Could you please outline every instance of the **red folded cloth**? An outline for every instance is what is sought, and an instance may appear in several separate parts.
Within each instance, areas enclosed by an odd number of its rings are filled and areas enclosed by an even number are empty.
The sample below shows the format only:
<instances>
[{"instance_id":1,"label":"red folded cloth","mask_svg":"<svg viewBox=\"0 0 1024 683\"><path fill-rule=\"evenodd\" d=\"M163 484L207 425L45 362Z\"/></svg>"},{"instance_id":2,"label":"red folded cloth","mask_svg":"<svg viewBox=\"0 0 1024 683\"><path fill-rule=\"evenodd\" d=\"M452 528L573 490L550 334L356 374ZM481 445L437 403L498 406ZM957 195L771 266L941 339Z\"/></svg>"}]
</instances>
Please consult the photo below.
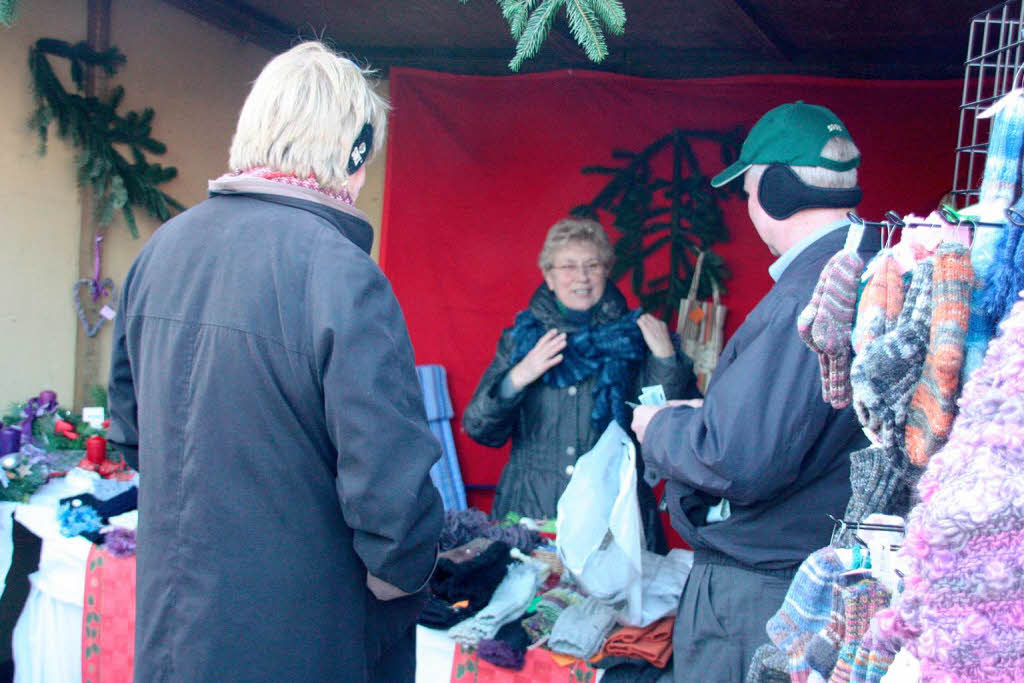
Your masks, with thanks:
<instances>
[{"instance_id":1,"label":"red folded cloth","mask_svg":"<svg viewBox=\"0 0 1024 683\"><path fill-rule=\"evenodd\" d=\"M623 627L608 637L602 650L604 656L626 657L645 660L660 669L666 666L672 653L672 636L675 617L665 617L645 627Z\"/></svg>"}]
</instances>

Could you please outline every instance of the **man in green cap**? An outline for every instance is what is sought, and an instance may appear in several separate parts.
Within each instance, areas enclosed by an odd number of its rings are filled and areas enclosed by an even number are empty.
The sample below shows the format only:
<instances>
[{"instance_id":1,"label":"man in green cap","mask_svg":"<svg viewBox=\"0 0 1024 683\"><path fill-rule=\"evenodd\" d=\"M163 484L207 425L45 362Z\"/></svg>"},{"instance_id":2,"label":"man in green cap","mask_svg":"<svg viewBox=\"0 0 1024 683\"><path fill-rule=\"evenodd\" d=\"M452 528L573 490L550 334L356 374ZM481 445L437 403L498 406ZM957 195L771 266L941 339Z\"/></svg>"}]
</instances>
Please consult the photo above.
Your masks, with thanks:
<instances>
[{"instance_id":1,"label":"man in green cap","mask_svg":"<svg viewBox=\"0 0 1024 683\"><path fill-rule=\"evenodd\" d=\"M730 339L717 366L702 405L638 406L631 425L642 443L646 466L667 480L665 495L675 529L695 549L695 562L682 596L674 636L674 681L741 681L746 677L754 650L769 640L765 625L778 611L785 627L774 630L771 637L786 651L808 606L783 602L800 565L814 551L828 545L833 524L828 515L841 518L850 496L849 453L868 445L851 407L837 410L823 400L820 361L797 334L797 317L811 298L824 265L846 242L849 223L846 213L861 201L856 172L861 158L844 124L828 108L797 102L773 108L754 125L743 145L738 160L711 180L715 188L741 178L748 197L748 213L759 235L777 259L768 270L776 283ZM860 254L866 260L872 255L869 247Z\"/></svg>"}]
</instances>

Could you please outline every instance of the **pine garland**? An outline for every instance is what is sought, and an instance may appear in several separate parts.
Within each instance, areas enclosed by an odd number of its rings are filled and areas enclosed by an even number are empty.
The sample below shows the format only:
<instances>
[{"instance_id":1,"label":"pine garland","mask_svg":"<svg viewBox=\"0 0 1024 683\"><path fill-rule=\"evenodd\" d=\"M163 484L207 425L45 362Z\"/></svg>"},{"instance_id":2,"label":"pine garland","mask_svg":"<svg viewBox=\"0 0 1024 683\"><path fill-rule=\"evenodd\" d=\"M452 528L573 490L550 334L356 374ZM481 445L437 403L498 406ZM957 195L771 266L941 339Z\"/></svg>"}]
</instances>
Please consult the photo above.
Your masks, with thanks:
<instances>
[{"instance_id":1,"label":"pine garland","mask_svg":"<svg viewBox=\"0 0 1024 683\"><path fill-rule=\"evenodd\" d=\"M620 0L496 0L510 28L511 34L517 41L516 52L508 67L513 71L518 71L524 62L538 52L549 33L554 20L559 10L564 9L571 33L591 61L599 64L609 54L604 36L604 29L616 35L623 34L626 18L625 11ZM469 0L460 0L463 5Z\"/></svg>"},{"instance_id":2,"label":"pine garland","mask_svg":"<svg viewBox=\"0 0 1024 683\"><path fill-rule=\"evenodd\" d=\"M717 190L710 187L709 178L701 170L691 142L708 141L719 144L722 163L729 164L738 157L742 130L727 132L676 129L657 140L638 153L614 150L612 157L626 161L623 167L589 166L582 169L582 173L612 176L606 186L588 203L573 208L573 214L597 219L601 211L612 213L614 225L621 235L614 245L615 263L609 276L614 282L629 272L633 291L647 311L660 312L664 319L670 319L682 298L688 293L697 259L702 251L706 253L697 294L703 299L711 295L713 282L724 292L724 281L729 275L722 258L710 250L713 244L727 241L728 235L719 201L731 193L742 194L736 182ZM648 279L646 260L666 246L669 250L669 273ZM656 159L666 150L672 153L670 178L659 178L654 168Z\"/></svg>"},{"instance_id":3,"label":"pine garland","mask_svg":"<svg viewBox=\"0 0 1024 683\"><path fill-rule=\"evenodd\" d=\"M59 137L70 140L77 149L78 183L90 185L95 199L96 219L100 226L106 226L112 221L115 211L121 210L133 237L139 237L133 207L141 208L162 222L170 218L173 211L183 210L184 206L156 187L176 177L177 168L148 163L146 153L160 155L166 151L166 145L150 136L154 110L148 107L141 112L129 111L123 116L117 112L125 93L121 86L113 88L106 100L84 95L87 69L91 67L101 68L108 75L113 75L126 58L116 47L97 52L84 41L73 45L63 41L43 38L29 50L29 63L37 107L30 120L30 126L37 131L40 143L39 154L45 154L50 124L56 119ZM67 92L53 70L47 55L64 58L70 62L70 74L78 93ZM119 152L115 145L130 148L132 163Z\"/></svg>"}]
</instances>

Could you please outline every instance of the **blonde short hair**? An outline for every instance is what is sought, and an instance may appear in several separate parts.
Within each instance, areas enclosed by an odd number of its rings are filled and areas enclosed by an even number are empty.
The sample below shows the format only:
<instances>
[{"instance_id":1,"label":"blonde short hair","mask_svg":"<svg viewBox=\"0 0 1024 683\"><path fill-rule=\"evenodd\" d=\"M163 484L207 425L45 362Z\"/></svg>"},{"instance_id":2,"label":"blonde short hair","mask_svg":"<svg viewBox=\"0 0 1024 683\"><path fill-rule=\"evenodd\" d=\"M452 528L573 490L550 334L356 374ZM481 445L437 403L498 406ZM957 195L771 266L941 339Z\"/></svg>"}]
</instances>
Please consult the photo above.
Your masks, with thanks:
<instances>
[{"instance_id":1,"label":"blonde short hair","mask_svg":"<svg viewBox=\"0 0 1024 683\"><path fill-rule=\"evenodd\" d=\"M555 254L570 243L576 242L593 244L597 248L601 261L606 265L611 265L613 252L607 234L601 224L595 220L577 217L569 217L560 220L550 227L538 259L538 264L542 271L546 272L552 268Z\"/></svg>"},{"instance_id":2,"label":"blonde short hair","mask_svg":"<svg viewBox=\"0 0 1024 683\"><path fill-rule=\"evenodd\" d=\"M844 189L856 187L858 178L857 168L850 169L845 171L837 171L817 166L799 166L795 165L790 167L803 182L812 187L831 189ZM828 140L822 150L820 156L824 158L842 162L856 158L861 154L851 139L844 137L833 137ZM758 178L767 165L760 164L751 166L751 170L756 170Z\"/></svg>"},{"instance_id":3,"label":"blonde short hair","mask_svg":"<svg viewBox=\"0 0 1024 683\"><path fill-rule=\"evenodd\" d=\"M373 125L373 142L370 158L381 148L385 140L388 102L375 92L367 76L370 72L331 51L318 41L302 43L271 60L257 78L242 108L230 151L229 167L237 173L259 166L304 177L314 176L325 189L337 191L347 184L349 156L354 142L366 123Z\"/></svg>"}]
</instances>

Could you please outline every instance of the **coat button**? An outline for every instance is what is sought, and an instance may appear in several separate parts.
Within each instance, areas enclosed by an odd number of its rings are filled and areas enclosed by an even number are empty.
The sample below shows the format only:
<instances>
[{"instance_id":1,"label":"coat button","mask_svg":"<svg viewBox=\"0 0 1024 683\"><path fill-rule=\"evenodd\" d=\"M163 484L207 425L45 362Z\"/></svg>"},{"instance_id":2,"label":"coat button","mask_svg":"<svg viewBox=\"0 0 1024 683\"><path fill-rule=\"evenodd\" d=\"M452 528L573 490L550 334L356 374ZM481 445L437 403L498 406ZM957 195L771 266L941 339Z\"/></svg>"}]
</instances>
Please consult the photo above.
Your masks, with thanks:
<instances>
[{"instance_id":1,"label":"coat button","mask_svg":"<svg viewBox=\"0 0 1024 683\"><path fill-rule=\"evenodd\" d=\"M569 464L571 465L566 466L565 471L565 473L569 476L573 475L574 469L574 465Z\"/></svg>"},{"instance_id":2,"label":"coat button","mask_svg":"<svg viewBox=\"0 0 1024 683\"><path fill-rule=\"evenodd\" d=\"M577 387L575 386L570 386L568 389L568 394L571 396L575 396L577 392Z\"/></svg>"},{"instance_id":3,"label":"coat button","mask_svg":"<svg viewBox=\"0 0 1024 683\"><path fill-rule=\"evenodd\" d=\"M570 446L566 448L566 453L571 456L575 455L576 451L575 447L574 446Z\"/></svg>"}]
</instances>

